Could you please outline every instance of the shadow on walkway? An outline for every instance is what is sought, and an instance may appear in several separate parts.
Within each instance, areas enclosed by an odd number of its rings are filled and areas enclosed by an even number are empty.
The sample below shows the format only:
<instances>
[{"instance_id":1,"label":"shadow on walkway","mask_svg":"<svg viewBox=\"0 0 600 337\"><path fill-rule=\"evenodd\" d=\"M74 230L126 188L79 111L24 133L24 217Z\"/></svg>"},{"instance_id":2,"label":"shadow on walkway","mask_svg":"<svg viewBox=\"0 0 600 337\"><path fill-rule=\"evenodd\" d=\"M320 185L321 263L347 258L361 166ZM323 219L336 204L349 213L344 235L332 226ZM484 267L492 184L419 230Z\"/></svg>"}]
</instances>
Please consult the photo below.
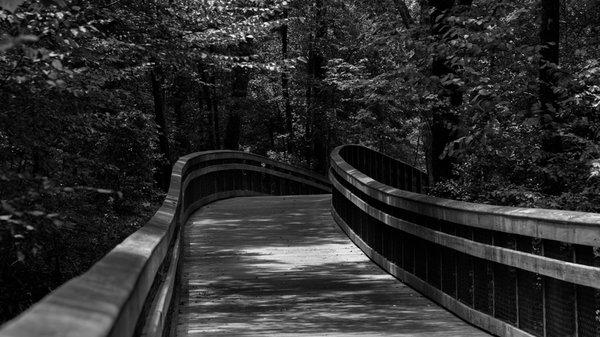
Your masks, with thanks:
<instances>
[{"instance_id":1,"label":"shadow on walkway","mask_svg":"<svg viewBox=\"0 0 600 337\"><path fill-rule=\"evenodd\" d=\"M270 335L279 336L293 335L318 336L328 335L369 336L486 336L488 335L462 321L387 274L369 260L345 235L332 220L330 213L330 195L307 196L238 198L218 202L204 208L192 216L185 228L185 248L182 297L180 305L178 332L179 336L221 335L228 336Z\"/></svg>"}]
</instances>

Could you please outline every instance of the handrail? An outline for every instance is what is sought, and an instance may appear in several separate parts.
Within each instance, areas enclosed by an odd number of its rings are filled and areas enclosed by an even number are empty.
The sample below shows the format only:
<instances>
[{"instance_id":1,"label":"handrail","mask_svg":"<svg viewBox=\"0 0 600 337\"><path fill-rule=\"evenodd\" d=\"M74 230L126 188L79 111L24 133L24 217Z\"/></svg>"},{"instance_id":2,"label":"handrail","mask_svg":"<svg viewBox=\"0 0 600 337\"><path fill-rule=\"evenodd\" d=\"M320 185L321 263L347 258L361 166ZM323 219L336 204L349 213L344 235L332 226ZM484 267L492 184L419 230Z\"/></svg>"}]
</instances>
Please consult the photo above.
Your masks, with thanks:
<instances>
[{"instance_id":1,"label":"handrail","mask_svg":"<svg viewBox=\"0 0 600 337\"><path fill-rule=\"evenodd\" d=\"M597 248L600 244L600 214L565 211L485 205L438 198L420 194L426 185L425 174L404 163L391 161L378 152L357 145L347 145L336 148L331 155L330 179L333 185L332 213L335 219L348 234L374 261L397 277L467 321L499 336L600 336L599 310L600 266ZM410 184L391 176L404 176L410 171L412 175Z\"/></svg>"},{"instance_id":2,"label":"handrail","mask_svg":"<svg viewBox=\"0 0 600 337\"><path fill-rule=\"evenodd\" d=\"M127 238L85 273L67 282L16 318L0 327L0 337L68 336L89 337L122 336L162 336L168 334L170 312L172 308L178 268L181 226L196 209L216 200L239 196L331 193L331 187L326 177L257 155L235 151L210 151L190 154L180 158L175 164L172 172L169 190L161 207L147 224Z\"/></svg>"}]
</instances>

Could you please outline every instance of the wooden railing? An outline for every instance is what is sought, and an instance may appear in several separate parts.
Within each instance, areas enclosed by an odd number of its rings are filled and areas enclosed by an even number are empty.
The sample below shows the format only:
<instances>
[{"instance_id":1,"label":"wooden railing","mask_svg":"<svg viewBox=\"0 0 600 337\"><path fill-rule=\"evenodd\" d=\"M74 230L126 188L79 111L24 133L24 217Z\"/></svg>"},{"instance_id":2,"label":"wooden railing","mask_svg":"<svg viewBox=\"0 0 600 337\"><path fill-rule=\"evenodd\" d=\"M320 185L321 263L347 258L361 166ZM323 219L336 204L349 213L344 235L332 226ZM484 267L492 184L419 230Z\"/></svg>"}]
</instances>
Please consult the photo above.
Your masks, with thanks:
<instances>
[{"instance_id":1,"label":"wooden railing","mask_svg":"<svg viewBox=\"0 0 600 337\"><path fill-rule=\"evenodd\" d=\"M247 153L231 151L213 151L192 154L181 158L174 166L169 191L162 206L148 223L121 243L84 274L68 282L0 329L0 337L70 336L85 337L116 336L165 336L169 334L170 308L172 304L177 283L181 228L191 213L199 207L220 199L241 196L311 194L331 193L331 188L327 179L310 172Z\"/></svg>"},{"instance_id":2,"label":"wooden railing","mask_svg":"<svg viewBox=\"0 0 600 337\"><path fill-rule=\"evenodd\" d=\"M426 185L426 175L410 166L363 147L349 145L336 148L331 155L330 181L333 185L332 213L335 219L357 245L378 264L396 277L472 324L499 336L600 336L600 274L598 250L600 243L600 214L553 210L506 207L470 203L437 198L420 194Z\"/></svg>"}]
</instances>

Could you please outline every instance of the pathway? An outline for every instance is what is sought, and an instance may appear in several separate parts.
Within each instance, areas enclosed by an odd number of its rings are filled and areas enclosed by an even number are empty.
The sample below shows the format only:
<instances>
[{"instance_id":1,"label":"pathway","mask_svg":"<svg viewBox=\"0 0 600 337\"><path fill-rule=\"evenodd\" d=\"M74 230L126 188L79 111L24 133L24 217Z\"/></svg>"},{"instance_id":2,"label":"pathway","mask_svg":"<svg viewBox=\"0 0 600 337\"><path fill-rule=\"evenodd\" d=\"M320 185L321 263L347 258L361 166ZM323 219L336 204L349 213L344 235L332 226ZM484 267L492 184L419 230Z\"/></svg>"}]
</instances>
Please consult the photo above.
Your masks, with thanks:
<instances>
[{"instance_id":1,"label":"pathway","mask_svg":"<svg viewBox=\"0 0 600 337\"><path fill-rule=\"evenodd\" d=\"M490 336L459 319L383 271L373 263L348 239L330 217L330 195L304 196L235 198L214 203L197 211L186 225L184 239L184 264L182 276L183 288L180 303L177 331L179 336L357 336Z\"/></svg>"}]
</instances>

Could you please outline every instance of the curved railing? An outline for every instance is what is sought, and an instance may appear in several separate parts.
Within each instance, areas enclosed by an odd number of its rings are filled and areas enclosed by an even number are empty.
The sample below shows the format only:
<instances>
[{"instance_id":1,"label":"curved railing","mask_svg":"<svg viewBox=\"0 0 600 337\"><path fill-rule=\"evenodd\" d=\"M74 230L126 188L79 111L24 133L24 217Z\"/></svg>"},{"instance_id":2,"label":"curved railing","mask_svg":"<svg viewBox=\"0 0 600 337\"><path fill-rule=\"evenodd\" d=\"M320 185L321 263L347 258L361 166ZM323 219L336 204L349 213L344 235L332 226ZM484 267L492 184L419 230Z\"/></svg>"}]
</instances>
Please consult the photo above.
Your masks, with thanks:
<instances>
[{"instance_id":1,"label":"curved railing","mask_svg":"<svg viewBox=\"0 0 600 337\"><path fill-rule=\"evenodd\" d=\"M178 275L180 228L194 210L216 200L239 196L309 194L331 193L331 188L327 179L310 172L248 153L229 151L211 151L191 154L183 157L174 165L169 191L162 206L146 225L126 239L84 274L66 283L15 319L5 324L0 331L1 337L74 336L89 337L112 336L162 336L168 334L170 311Z\"/></svg>"},{"instance_id":2,"label":"curved railing","mask_svg":"<svg viewBox=\"0 0 600 337\"><path fill-rule=\"evenodd\" d=\"M357 245L379 265L395 276L465 320L498 336L600 336L600 267L598 249L600 245L600 214L553 210L506 207L469 203L432 197L417 193L425 186L425 174L403 163L392 161L382 154L359 146L350 145L336 148L332 153L329 177L333 186L332 213L335 219Z\"/></svg>"}]
</instances>

